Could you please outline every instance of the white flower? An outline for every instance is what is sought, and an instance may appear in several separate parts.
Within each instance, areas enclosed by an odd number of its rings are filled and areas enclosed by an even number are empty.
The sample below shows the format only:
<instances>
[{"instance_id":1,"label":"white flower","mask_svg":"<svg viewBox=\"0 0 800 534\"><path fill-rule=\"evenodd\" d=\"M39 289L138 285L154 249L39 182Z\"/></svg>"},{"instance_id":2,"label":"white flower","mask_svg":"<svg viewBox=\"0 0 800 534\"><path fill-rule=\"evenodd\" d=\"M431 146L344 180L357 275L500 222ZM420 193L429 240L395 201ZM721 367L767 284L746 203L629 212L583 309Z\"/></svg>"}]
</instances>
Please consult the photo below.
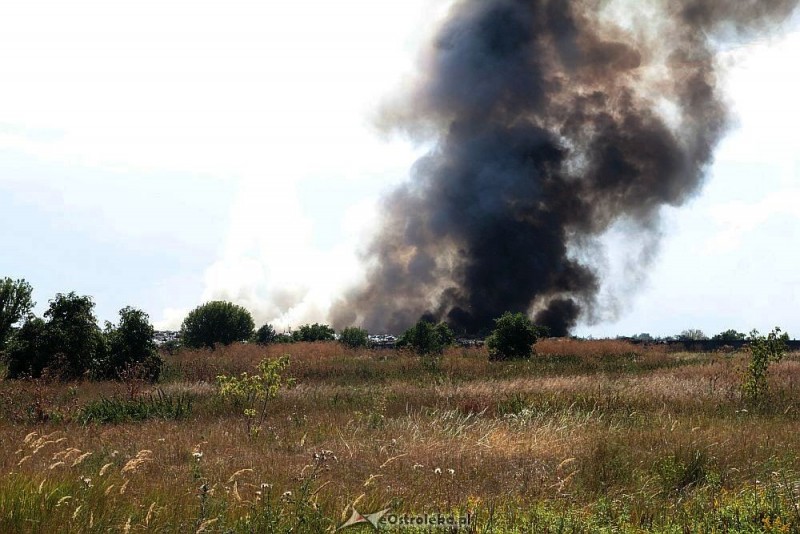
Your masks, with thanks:
<instances>
[{"instance_id":1,"label":"white flower","mask_svg":"<svg viewBox=\"0 0 800 534\"><path fill-rule=\"evenodd\" d=\"M440 475L442 472L441 468L437 468L439 467L435 468L434 472L436 475Z\"/></svg>"},{"instance_id":2,"label":"white flower","mask_svg":"<svg viewBox=\"0 0 800 534\"><path fill-rule=\"evenodd\" d=\"M451 468L449 470L448 468L448 473L452 476L454 476L455 472L455 470Z\"/></svg>"},{"instance_id":3,"label":"white flower","mask_svg":"<svg viewBox=\"0 0 800 534\"><path fill-rule=\"evenodd\" d=\"M196 461L200 461L200 460L203 456L203 452L199 451L196 451L192 453L193 456Z\"/></svg>"}]
</instances>

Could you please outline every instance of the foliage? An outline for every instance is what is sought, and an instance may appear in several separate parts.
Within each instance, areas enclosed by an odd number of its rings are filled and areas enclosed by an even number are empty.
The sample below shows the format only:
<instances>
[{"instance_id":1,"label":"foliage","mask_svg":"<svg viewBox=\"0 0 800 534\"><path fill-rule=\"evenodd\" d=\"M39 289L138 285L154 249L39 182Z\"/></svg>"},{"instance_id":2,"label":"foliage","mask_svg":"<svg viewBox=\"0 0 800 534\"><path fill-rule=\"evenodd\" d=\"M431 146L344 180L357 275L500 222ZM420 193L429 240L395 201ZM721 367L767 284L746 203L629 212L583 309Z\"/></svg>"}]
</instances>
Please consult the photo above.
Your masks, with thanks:
<instances>
[{"instance_id":1,"label":"foliage","mask_svg":"<svg viewBox=\"0 0 800 534\"><path fill-rule=\"evenodd\" d=\"M190 312L183 322L181 329L183 345L193 348L204 347L213 348L215 344L229 345L234 342L248 340L253 336L254 323L251 315L245 308L226 301L212 301L199 306Z\"/></svg>"},{"instance_id":2,"label":"foliage","mask_svg":"<svg viewBox=\"0 0 800 534\"><path fill-rule=\"evenodd\" d=\"M424 355L428 355L432 354L439 355L443 353L444 348L453 342L454 338L453 334L449 327L443 323L436 325L424 319L422 319L402 334L398 340L397 347L408 347L414 350L417 354Z\"/></svg>"},{"instance_id":3,"label":"foliage","mask_svg":"<svg viewBox=\"0 0 800 534\"><path fill-rule=\"evenodd\" d=\"M158 379L163 362L158 354L157 348L154 340L154 329L149 320L149 316L143 311L130 307L126 307L119 311L120 319L118 326L107 323L106 334L108 345L108 355L102 365L95 371L98 376L116 378L124 371L137 368L142 377L154 381Z\"/></svg>"},{"instance_id":4,"label":"foliage","mask_svg":"<svg viewBox=\"0 0 800 534\"><path fill-rule=\"evenodd\" d=\"M713 341L726 342L736 342L745 340L747 336L743 333L741 333L733 329L730 329L715 335L712 338Z\"/></svg>"},{"instance_id":5,"label":"foliage","mask_svg":"<svg viewBox=\"0 0 800 534\"><path fill-rule=\"evenodd\" d=\"M254 336L254 341L258 344L262 345L266 345L275 342L277 335L275 330L272 325L268 324L263 324L256 332Z\"/></svg>"},{"instance_id":6,"label":"foliage","mask_svg":"<svg viewBox=\"0 0 800 534\"><path fill-rule=\"evenodd\" d=\"M34 317L24 323L11 340L8 347L7 360L7 377L12 378L20 378L26 376L40 377L42 372L50 363L51 355L46 342L46 322L40 318Z\"/></svg>"},{"instance_id":7,"label":"foliage","mask_svg":"<svg viewBox=\"0 0 800 534\"><path fill-rule=\"evenodd\" d=\"M495 328L486 342L491 360L506 360L530 358L533 352L533 345L539 337L539 330L525 314L506 312L499 318L495 319Z\"/></svg>"},{"instance_id":8,"label":"foliage","mask_svg":"<svg viewBox=\"0 0 800 534\"><path fill-rule=\"evenodd\" d=\"M770 363L779 362L783 357L788 349L787 343L789 339L788 333L781 333L781 328L777 327L765 336L759 334L758 330L753 330L748 339L751 356L743 388L745 396L750 402L759 403L764 400L768 392L767 374Z\"/></svg>"},{"instance_id":9,"label":"foliage","mask_svg":"<svg viewBox=\"0 0 800 534\"><path fill-rule=\"evenodd\" d=\"M295 339L291 334L287 333L278 333L274 339L274 343L285 344L294 343Z\"/></svg>"},{"instance_id":10,"label":"foliage","mask_svg":"<svg viewBox=\"0 0 800 534\"><path fill-rule=\"evenodd\" d=\"M107 344L93 313L94 303L91 297L77 295L72 292L68 294L56 294L44 316L46 321L31 319L18 332L8 352L8 376L15 379L24 376L40 377L46 367L56 368L62 378L75 378L80 377L97 368L107 355Z\"/></svg>"},{"instance_id":11,"label":"foliage","mask_svg":"<svg viewBox=\"0 0 800 534\"><path fill-rule=\"evenodd\" d=\"M0 279L0 353L3 350L14 325L26 319L33 307L34 303L31 298L32 290L31 286L23 279L15 280L7 277Z\"/></svg>"},{"instance_id":12,"label":"foliage","mask_svg":"<svg viewBox=\"0 0 800 534\"><path fill-rule=\"evenodd\" d=\"M238 408L242 409L246 420L248 435L255 436L260 432L265 418L268 402L276 396L281 387L293 385L293 379L284 379L282 374L289 364L288 354L276 359L263 359L257 366L257 373L252 375L244 371L239 377L231 375L220 375L216 378L219 396L223 399L231 402Z\"/></svg>"},{"instance_id":13,"label":"foliage","mask_svg":"<svg viewBox=\"0 0 800 534\"><path fill-rule=\"evenodd\" d=\"M166 394L159 388L155 394L134 399L102 398L89 404L81 409L78 419L84 424L94 423L115 424L153 419L175 420L185 417L191 413L192 407L192 397L185 393L174 395Z\"/></svg>"},{"instance_id":14,"label":"foliage","mask_svg":"<svg viewBox=\"0 0 800 534\"><path fill-rule=\"evenodd\" d=\"M683 331L682 331L678 338L681 341L703 341L709 338L704 334L702 330L696 329L688 329Z\"/></svg>"},{"instance_id":15,"label":"foliage","mask_svg":"<svg viewBox=\"0 0 800 534\"><path fill-rule=\"evenodd\" d=\"M357 348L366 347L369 342L369 335L367 330L357 327L347 327L342 330L340 334L339 341L350 348Z\"/></svg>"},{"instance_id":16,"label":"foliage","mask_svg":"<svg viewBox=\"0 0 800 534\"><path fill-rule=\"evenodd\" d=\"M300 327L292 333L293 340L297 342L305 342L330 341L335 339L335 330L328 325L316 323L312 324L307 324Z\"/></svg>"}]
</instances>

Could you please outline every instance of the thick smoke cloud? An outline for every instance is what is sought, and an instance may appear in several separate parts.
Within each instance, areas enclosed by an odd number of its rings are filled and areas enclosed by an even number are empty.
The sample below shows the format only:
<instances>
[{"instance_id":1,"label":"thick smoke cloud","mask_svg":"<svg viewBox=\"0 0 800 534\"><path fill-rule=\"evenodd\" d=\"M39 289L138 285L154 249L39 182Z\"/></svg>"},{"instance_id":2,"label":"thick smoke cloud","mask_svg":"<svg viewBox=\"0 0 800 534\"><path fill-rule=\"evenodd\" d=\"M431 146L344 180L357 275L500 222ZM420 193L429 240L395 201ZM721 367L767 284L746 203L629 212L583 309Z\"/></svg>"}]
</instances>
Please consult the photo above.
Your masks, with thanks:
<instances>
[{"instance_id":1,"label":"thick smoke cloud","mask_svg":"<svg viewBox=\"0 0 800 534\"><path fill-rule=\"evenodd\" d=\"M574 250L597 248L598 238L620 220L635 232L655 240L662 206L680 206L698 191L728 122L715 67L715 48L727 41L740 41L776 27L794 11L797 0L662 0L658 1L458 0L424 54L420 74L404 97L386 110L383 118L390 126L434 143L429 153L414 165L410 179L384 200L381 226L367 253L367 280L333 308L334 325L359 323L374 331L401 331L422 316L449 322L457 331L473 333L490 328L493 319L508 310L527 312L557 335L566 334L582 316L591 317L597 305L601 279L595 266Z\"/></svg>"}]
</instances>

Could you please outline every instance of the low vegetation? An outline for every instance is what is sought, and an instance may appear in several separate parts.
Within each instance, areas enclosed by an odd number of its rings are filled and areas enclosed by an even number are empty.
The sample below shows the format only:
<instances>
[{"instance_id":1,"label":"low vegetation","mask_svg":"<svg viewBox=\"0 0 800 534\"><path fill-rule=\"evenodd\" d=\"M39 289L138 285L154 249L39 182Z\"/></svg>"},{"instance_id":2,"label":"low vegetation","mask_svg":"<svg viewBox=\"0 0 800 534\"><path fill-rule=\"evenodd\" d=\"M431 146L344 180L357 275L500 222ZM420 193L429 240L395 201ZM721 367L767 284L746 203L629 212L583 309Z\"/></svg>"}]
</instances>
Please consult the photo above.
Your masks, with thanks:
<instances>
[{"instance_id":1,"label":"low vegetation","mask_svg":"<svg viewBox=\"0 0 800 534\"><path fill-rule=\"evenodd\" d=\"M435 368L411 351L351 349L340 343L241 344L164 353L164 368L155 385L132 374L117 381L34 379L0 380L0 532L332 532L357 512L432 513L470 514L472 532L797 532L800 526L800 416L797 411L800 362L797 353L769 359L762 402L753 404L742 386L755 352L697 354L623 341L538 340L531 358L491 362L485 347L445 348ZM372 527L353 527L352 532L368 532Z\"/></svg>"}]
</instances>

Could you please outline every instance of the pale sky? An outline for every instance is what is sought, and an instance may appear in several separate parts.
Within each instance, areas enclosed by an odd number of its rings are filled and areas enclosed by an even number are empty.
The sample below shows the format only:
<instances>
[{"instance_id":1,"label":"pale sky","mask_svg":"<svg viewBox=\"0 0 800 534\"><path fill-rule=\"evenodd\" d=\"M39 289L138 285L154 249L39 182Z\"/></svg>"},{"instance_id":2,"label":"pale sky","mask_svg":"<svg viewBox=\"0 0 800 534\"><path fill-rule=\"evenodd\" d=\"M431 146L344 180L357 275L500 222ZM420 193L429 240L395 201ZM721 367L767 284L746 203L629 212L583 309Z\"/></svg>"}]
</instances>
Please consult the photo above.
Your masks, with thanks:
<instances>
[{"instance_id":1,"label":"pale sky","mask_svg":"<svg viewBox=\"0 0 800 534\"><path fill-rule=\"evenodd\" d=\"M100 320L112 320L126 304L145 309L158 327L178 327L186 311L206 300L225 297L249 308L259 324L269 320L280 326L324 319L330 300L361 275L355 252L366 241L378 198L404 179L422 148L381 136L372 125L376 108L414 68L415 52L431 23L443 15L448 0L320 1L72 1L3 0L0 7L0 275L31 281L40 314L57 291L93 295ZM738 123L719 149L703 193L685 207L666 211L661 251L647 280L630 280L622 266L631 259L615 257L612 236L606 292L618 316L576 332L598 336L640 333L667 335L698 327L710 335L726 328L767 330L778 324L800 338L800 137L794 133L800 121L800 25L784 37L729 51L720 60L728 67L725 86Z\"/></svg>"}]
</instances>

